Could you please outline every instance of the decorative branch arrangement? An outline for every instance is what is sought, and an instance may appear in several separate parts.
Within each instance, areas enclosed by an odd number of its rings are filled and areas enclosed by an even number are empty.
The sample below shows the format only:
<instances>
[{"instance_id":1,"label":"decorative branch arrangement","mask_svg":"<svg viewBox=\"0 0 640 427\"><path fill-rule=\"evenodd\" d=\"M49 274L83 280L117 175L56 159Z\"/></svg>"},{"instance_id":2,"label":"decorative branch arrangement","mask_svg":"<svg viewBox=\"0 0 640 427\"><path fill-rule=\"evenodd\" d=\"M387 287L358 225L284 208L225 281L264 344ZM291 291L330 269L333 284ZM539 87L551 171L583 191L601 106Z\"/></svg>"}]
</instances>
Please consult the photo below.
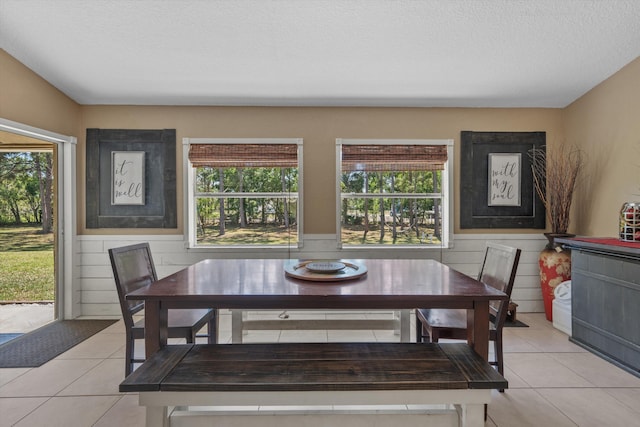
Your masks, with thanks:
<instances>
[{"instance_id":1,"label":"decorative branch arrangement","mask_svg":"<svg viewBox=\"0 0 640 427\"><path fill-rule=\"evenodd\" d=\"M572 199L579 174L584 165L582 151L574 147L568 147L563 144L551 149L544 150L534 149L529 152L532 163L535 189L546 209L546 216L549 222L552 234L566 234L569 224Z\"/></svg>"}]
</instances>

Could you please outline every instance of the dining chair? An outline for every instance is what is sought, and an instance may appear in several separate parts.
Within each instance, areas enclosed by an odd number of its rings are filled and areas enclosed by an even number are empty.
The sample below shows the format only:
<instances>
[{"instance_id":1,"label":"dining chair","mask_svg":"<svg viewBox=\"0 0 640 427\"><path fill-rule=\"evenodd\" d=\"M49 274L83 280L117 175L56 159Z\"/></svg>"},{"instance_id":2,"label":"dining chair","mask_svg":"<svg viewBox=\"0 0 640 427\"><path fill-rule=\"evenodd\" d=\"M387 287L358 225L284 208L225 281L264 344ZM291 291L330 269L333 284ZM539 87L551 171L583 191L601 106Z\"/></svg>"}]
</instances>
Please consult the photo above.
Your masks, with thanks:
<instances>
[{"instance_id":1,"label":"dining chair","mask_svg":"<svg viewBox=\"0 0 640 427\"><path fill-rule=\"evenodd\" d=\"M157 279L155 268L148 243L142 243L109 249L109 254L125 326L126 337L125 360L125 377L133 371L134 363L143 363L144 359L136 358L134 352L135 339L144 339L144 318L134 320L134 316L144 308L144 301L126 300L125 296L129 293L148 285L152 286ZM217 335L217 320L216 311L212 309L169 309L168 314L168 338L184 338L189 343L194 343L196 338L205 335L196 335L206 324L207 328L208 343L215 343Z\"/></svg>"},{"instance_id":2,"label":"dining chair","mask_svg":"<svg viewBox=\"0 0 640 427\"><path fill-rule=\"evenodd\" d=\"M484 258L478 280L503 292L508 295L509 299L500 301L490 301L489 307L490 311L490 329L489 340L494 342L495 360L488 362L497 367L499 374L504 375L503 360L503 346L502 331L507 314L509 303L519 261L521 250L491 242L487 242ZM467 340L467 311L463 309L416 309L416 336L418 342L438 342L439 338Z\"/></svg>"}]
</instances>

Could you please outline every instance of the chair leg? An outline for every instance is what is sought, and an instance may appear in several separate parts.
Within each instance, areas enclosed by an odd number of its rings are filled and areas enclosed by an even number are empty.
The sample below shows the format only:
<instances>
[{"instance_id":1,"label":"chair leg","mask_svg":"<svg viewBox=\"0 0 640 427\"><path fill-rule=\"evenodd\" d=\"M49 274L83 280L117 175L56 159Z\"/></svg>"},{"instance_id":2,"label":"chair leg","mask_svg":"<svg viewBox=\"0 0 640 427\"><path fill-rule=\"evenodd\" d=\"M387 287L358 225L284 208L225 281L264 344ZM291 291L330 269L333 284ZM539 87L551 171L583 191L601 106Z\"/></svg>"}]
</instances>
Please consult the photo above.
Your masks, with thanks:
<instances>
[{"instance_id":1,"label":"chair leg","mask_svg":"<svg viewBox=\"0 0 640 427\"><path fill-rule=\"evenodd\" d=\"M495 344L495 350L496 356L495 354L498 370L499 371L500 375L504 375L503 363L503 347L502 338L500 334L499 333L496 337Z\"/></svg>"},{"instance_id":2,"label":"chair leg","mask_svg":"<svg viewBox=\"0 0 640 427\"><path fill-rule=\"evenodd\" d=\"M432 329L431 334L428 330L422 323L417 320L416 335L416 342L430 342L437 343L439 338L436 331ZM428 341L424 340L428 337Z\"/></svg>"},{"instance_id":3,"label":"chair leg","mask_svg":"<svg viewBox=\"0 0 640 427\"><path fill-rule=\"evenodd\" d=\"M125 353L125 378L131 373L133 369L134 351L134 341L133 337L127 334L126 340Z\"/></svg>"},{"instance_id":4,"label":"chair leg","mask_svg":"<svg viewBox=\"0 0 640 427\"><path fill-rule=\"evenodd\" d=\"M503 355L503 349L502 334L498 332L496 335L496 339L494 343L494 346L496 362L500 375L504 376ZM500 389L499 392L504 392L504 389Z\"/></svg>"},{"instance_id":5,"label":"chair leg","mask_svg":"<svg viewBox=\"0 0 640 427\"><path fill-rule=\"evenodd\" d=\"M437 332L435 335L435 340L434 337L434 330L430 334L429 332L423 323L419 319L416 315L416 342L420 343L423 342L438 342ZM425 341L425 337L430 339L427 341Z\"/></svg>"}]
</instances>

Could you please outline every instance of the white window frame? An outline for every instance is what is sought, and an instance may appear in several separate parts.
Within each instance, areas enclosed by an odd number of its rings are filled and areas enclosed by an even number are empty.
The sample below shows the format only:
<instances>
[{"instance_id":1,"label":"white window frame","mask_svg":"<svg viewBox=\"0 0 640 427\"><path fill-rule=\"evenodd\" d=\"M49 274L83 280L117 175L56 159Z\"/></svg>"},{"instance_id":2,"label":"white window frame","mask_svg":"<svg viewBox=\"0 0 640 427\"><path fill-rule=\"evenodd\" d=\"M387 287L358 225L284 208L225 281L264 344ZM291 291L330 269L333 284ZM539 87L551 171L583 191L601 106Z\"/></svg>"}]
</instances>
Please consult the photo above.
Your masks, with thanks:
<instances>
[{"instance_id":1,"label":"white window frame","mask_svg":"<svg viewBox=\"0 0 640 427\"><path fill-rule=\"evenodd\" d=\"M428 249L434 249L449 248L453 246L453 216L454 208L452 191L454 187L453 169L454 161L454 143L452 139L347 139L337 138L336 143L336 224L338 249L357 249L361 248L372 249L405 249L409 248ZM442 230L441 245L376 245L372 244L364 245L349 245L343 246L342 239L342 220L341 216L342 196L341 186L342 166L342 145L445 145L447 152L447 161L442 172Z\"/></svg>"},{"instance_id":2,"label":"white window frame","mask_svg":"<svg viewBox=\"0 0 640 427\"><path fill-rule=\"evenodd\" d=\"M298 175L297 208L296 224L298 236L296 246L300 249L303 245L302 227L303 215L303 138L183 138L183 159L184 191L187 201L185 208L185 222L186 244L188 249L197 248L240 248L244 247L253 248L264 248L283 247L289 245L203 245L197 243L196 221L195 170L189 158L189 148L191 144L297 144ZM258 196L266 193L253 193Z\"/></svg>"}]
</instances>

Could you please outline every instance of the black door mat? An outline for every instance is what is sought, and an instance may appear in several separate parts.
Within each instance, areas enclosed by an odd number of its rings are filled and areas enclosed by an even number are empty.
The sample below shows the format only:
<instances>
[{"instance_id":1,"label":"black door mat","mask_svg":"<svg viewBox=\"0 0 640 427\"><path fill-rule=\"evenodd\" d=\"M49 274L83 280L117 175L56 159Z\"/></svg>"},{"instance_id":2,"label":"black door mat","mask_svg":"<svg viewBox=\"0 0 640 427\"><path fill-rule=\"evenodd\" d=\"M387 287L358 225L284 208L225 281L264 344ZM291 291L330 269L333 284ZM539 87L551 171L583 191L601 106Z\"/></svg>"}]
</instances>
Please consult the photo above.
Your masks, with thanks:
<instances>
[{"instance_id":1,"label":"black door mat","mask_svg":"<svg viewBox=\"0 0 640 427\"><path fill-rule=\"evenodd\" d=\"M51 323L0 345L0 368L11 368L38 367L116 322L118 320L63 320Z\"/></svg>"},{"instance_id":2,"label":"black door mat","mask_svg":"<svg viewBox=\"0 0 640 427\"><path fill-rule=\"evenodd\" d=\"M523 322L519 320L514 320L516 321L505 321L504 326L505 327L529 327L529 325L528 325Z\"/></svg>"}]
</instances>

